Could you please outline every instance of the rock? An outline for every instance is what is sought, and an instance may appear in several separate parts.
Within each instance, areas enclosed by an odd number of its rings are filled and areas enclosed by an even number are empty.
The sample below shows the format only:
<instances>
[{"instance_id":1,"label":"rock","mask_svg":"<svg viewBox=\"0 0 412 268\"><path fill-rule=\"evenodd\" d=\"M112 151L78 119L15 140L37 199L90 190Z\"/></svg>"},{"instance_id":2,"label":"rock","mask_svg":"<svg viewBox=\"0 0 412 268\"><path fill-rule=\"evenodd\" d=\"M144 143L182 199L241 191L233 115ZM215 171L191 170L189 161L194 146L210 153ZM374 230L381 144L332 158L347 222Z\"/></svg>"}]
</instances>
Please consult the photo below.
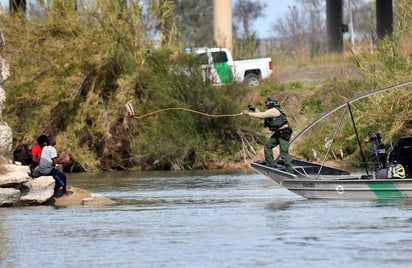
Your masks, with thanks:
<instances>
[{"instance_id":1,"label":"rock","mask_svg":"<svg viewBox=\"0 0 412 268\"><path fill-rule=\"evenodd\" d=\"M25 165L7 164L2 165L2 167L8 172L25 172L27 175L30 171L30 170L29 166Z\"/></svg>"},{"instance_id":2,"label":"rock","mask_svg":"<svg viewBox=\"0 0 412 268\"><path fill-rule=\"evenodd\" d=\"M18 188L17 186L28 181L30 178L28 174L29 173L17 171L12 171L14 172L8 172L0 176L0 187L9 187Z\"/></svg>"},{"instance_id":3,"label":"rock","mask_svg":"<svg viewBox=\"0 0 412 268\"><path fill-rule=\"evenodd\" d=\"M6 122L1 121L1 118L0 121L0 151L5 153L3 154L6 155L10 154L12 145L12 131L10 127L8 126ZM0 87L0 92L1 90L1 85ZM1 102L0 100L0 104L1 106Z\"/></svg>"},{"instance_id":4,"label":"rock","mask_svg":"<svg viewBox=\"0 0 412 268\"><path fill-rule=\"evenodd\" d=\"M47 203L53 205L57 207L80 206L101 206L110 205L114 203L112 200L101 195L93 193L83 189L75 187L69 187L68 191L74 192L71 195L55 197Z\"/></svg>"},{"instance_id":5,"label":"rock","mask_svg":"<svg viewBox=\"0 0 412 268\"><path fill-rule=\"evenodd\" d=\"M54 190L55 184L53 177L49 176L44 176L34 179L28 175L29 170L28 166L23 166L8 164L1 166L0 181L0 206L14 206L37 205L52 205L60 207L75 206L91 206L110 205L114 203L113 201L103 196L82 189L68 186L69 190L74 193L64 197L61 192L57 192Z\"/></svg>"},{"instance_id":6,"label":"rock","mask_svg":"<svg viewBox=\"0 0 412 268\"><path fill-rule=\"evenodd\" d=\"M3 157L10 154L12 145L12 131L6 122L4 122L2 117L7 94L4 85L4 81L8 79L10 75L10 65L8 61L4 59L0 55L0 151ZM0 29L0 51L2 51L4 47L5 43L3 30Z\"/></svg>"},{"instance_id":7,"label":"rock","mask_svg":"<svg viewBox=\"0 0 412 268\"><path fill-rule=\"evenodd\" d=\"M54 194L54 190L55 182L52 176L43 176L35 179L30 179L29 184L30 184L29 188L30 188L28 192L21 195L20 200L22 205L35 204L42 204L52 198Z\"/></svg>"},{"instance_id":8,"label":"rock","mask_svg":"<svg viewBox=\"0 0 412 268\"><path fill-rule=\"evenodd\" d=\"M0 188L0 206L10 206L14 205L19 199L20 197L20 192L18 189L10 188Z\"/></svg>"},{"instance_id":9,"label":"rock","mask_svg":"<svg viewBox=\"0 0 412 268\"><path fill-rule=\"evenodd\" d=\"M20 167L13 165L6 164L1 166L0 183L0 206L13 206L18 205L22 192L29 192L31 187L29 182L30 178L28 175L28 167Z\"/></svg>"}]
</instances>

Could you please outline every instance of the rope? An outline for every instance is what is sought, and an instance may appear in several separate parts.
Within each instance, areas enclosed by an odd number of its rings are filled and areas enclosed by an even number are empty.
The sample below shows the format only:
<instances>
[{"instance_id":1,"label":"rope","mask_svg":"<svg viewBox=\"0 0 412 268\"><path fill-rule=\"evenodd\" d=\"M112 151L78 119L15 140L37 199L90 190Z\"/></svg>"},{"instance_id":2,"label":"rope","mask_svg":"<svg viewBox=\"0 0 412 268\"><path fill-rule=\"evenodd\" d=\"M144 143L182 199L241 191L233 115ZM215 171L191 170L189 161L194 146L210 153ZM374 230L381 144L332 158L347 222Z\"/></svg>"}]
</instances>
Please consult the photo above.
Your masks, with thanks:
<instances>
[{"instance_id":1,"label":"rope","mask_svg":"<svg viewBox=\"0 0 412 268\"><path fill-rule=\"evenodd\" d=\"M141 119L145 117L147 117L157 113L164 112L164 111L181 110L199 114L208 117L215 117L213 118L222 117L233 117L242 115L242 113L234 114L209 114L194 110L186 108L180 107L176 107L174 108L170 108L160 109L143 115L137 116L135 115L131 116L132 118Z\"/></svg>"}]
</instances>

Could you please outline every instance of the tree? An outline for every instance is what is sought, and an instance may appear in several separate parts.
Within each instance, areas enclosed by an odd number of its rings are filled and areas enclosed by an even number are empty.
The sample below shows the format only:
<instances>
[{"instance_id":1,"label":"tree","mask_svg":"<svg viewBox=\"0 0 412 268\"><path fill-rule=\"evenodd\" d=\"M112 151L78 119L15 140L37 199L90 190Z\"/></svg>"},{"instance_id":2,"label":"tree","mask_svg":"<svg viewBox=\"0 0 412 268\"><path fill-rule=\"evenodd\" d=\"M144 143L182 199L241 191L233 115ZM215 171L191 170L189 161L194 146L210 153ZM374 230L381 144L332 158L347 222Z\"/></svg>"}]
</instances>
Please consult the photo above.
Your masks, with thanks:
<instances>
[{"instance_id":1,"label":"tree","mask_svg":"<svg viewBox=\"0 0 412 268\"><path fill-rule=\"evenodd\" d=\"M326 9L324 0L296 0L296 5L289 6L289 12L283 17L279 18L276 22L272 24L272 29L276 34L283 46L292 51L303 48L308 50L312 55L326 51L327 36L326 35ZM363 37L373 32L373 25L371 17L371 8L365 2L365 0L351 0L353 23L355 28L355 32ZM344 7L344 13L349 14L349 2L346 0ZM349 19L343 23L349 23ZM344 17L350 17L347 15Z\"/></svg>"},{"instance_id":2,"label":"tree","mask_svg":"<svg viewBox=\"0 0 412 268\"><path fill-rule=\"evenodd\" d=\"M161 45L167 45L175 42L176 34L176 0L150 0L150 6L151 12L152 12L157 23L156 28L159 32L159 39Z\"/></svg>"},{"instance_id":3,"label":"tree","mask_svg":"<svg viewBox=\"0 0 412 268\"><path fill-rule=\"evenodd\" d=\"M245 0L238 0L235 5L233 11L233 19L242 25L242 34L240 34L238 29L235 23L234 29L234 33L238 32L238 37L242 36L246 38L250 37L253 33L251 26L254 20L264 15L262 11L266 6L266 4L262 4L259 0L255 1Z\"/></svg>"},{"instance_id":4,"label":"tree","mask_svg":"<svg viewBox=\"0 0 412 268\"><path fill-rule=\"evenodd\" d=\"M287 15L278 19L272 26L272 28L277 35L284 47L291 51L304 48L308 50L308 51L314 48L319 49L324 46L325 41L325 32L324 19L322 19L321 14L322 6L318 5L318 2L315 0L308 3L297 6L289 6L289 11Z\"/></svg>"},{"instance_id":5,"label":"tree","mask_svg":"<svg viewBox=\"0 0 412 268\"><path fill-rule=\"evenodd\" d=\"M352 27L353 31L353 40L357 42L371 42L376 35L375 30L376 26L375 22L376 14L375 10L376 8L374 3L367 3L363 0L351 0L346 2L344 6L345 17L348 24ZM352 25L350 25L351 22L350 15L352 12Z\"/></svg>"},{"instance_id":6,"label":"tree","mask_svg":"<svg viewBox=\"0 0 412 268\"><path fill-rule=\"evenodd\" d=\"M27 5L26 0L11 0L9 1L10 7L10 11L15 12L23 11L24 12L26 11L26 7Z\"/></svg>"},{"instance_id":7,"label":"tree","mask_svg":"<svg viewBox=\"0 0 412 268\"><path fill-rule=\"evenodd\" d=\"M177 5L178 23L178 34L180 42L185 44L187 46L207 46L212 45L213 39L213 0L200 0L196 1L188 0L180 0Z\"/></svg>"}]
</instances>

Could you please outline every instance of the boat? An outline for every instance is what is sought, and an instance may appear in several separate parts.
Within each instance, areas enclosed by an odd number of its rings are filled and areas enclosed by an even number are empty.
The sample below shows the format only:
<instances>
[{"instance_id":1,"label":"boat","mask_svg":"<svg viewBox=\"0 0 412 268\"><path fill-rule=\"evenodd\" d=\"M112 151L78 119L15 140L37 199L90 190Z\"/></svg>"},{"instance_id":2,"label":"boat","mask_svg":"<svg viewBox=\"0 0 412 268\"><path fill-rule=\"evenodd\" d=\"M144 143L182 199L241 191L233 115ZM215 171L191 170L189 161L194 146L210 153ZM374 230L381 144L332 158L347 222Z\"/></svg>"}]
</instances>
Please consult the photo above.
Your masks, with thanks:
<instances>
[{"instance_id":1,"label":"boat","mask_svg":"<svg viewBox=\"0 0 412 268\"><path fill-rule=\"evenodd\" d=\"M382 143L380 134L375 132L370 134L370 139L373 144L371 152L374 156L375 162L374 170L369 171L365 159L362 148L360 150L365 163L364 165L365 171L351 173L347 170L326 165L325 160L320 164L304 160L292 159L293 174L286 172L282 159L277 158L277 166L273 167L267 166L264 161L257 161L250 164L253 169L269 178L281 186L298 195L308 199L358 199L365 200L388 199L401 199L412 198L412 136L399 137L392 150L387 151ZM351 108L351 103L375 94L401 87L412 83L412 81L408 81L400 84L377 90L371 92L352 99L332 110L326 113L313 122L296 136L290 143L294 142L316 124L336 111L343 108L345 109L335 132L335 136L340 127L344 115L349 111L357 138L359 147L361 146ZM327 151L330 151L330 144Z\"/></svg>"}]
</instances>

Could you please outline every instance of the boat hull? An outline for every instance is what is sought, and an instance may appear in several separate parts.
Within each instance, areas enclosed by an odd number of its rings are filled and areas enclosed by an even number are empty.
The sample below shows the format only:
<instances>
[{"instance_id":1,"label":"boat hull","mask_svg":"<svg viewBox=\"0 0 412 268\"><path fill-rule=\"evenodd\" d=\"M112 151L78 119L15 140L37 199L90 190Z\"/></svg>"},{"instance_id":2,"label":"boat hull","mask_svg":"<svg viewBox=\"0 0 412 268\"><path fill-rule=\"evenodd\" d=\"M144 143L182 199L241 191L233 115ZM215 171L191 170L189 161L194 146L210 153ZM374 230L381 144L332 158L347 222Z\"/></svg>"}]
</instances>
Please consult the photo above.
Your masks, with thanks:
<instances>
[{"instance_id":1,"label":"boat hull","mask_svg":"<svg viewBox=\"0 0 412 268\"><path fill-rule=\"evenodd\" d=\"M412 197L412 178L400 179L374 179L373 176L360 176L352 175L346 171L329 167L324 167L318 172L312 173L321 166L308 162L296 160L292 162L295 172L294 174L285 172L283 167L277 168L268 167L262 163L257 162L251 163L251 167L260 173L268 177L283 187L296 194L309 199L375 199L403 199Z\"/></svg>"},{"instance_id":2,"label":"boat hull","mask_svg":"<svg viewBox=\"0 0 412 268\"><path fill-rule=\"evenodd\" d=\"M392 180L393 179L383 180L324 180L320 181L312 180L284 180L282 186L295 193L303 197L310 199L403 199L412 197L412 179Z\"/></svg>"},{"instance_id":3,"label":"boat hull","mask_svg":"<svg viewBox=\"0 0 412 268\"><path fill-rule=\"evenodd\" d=\"M254 162L250 164L252 168L293 192L306 198L317 199L390 199L412 198L412 136L408 136L400 137L393 146L392 150L387 151L381 141L380 134L372 132L369 137L373 143L372 154L376 157L375 170L371 176L367 169L366 161L361 146L361 141L357 131L354 117L351 108L351 104L374 95L412 84L412 80L408 81L370 92L351 99L322 115L306 127L291 140L289 144L292 144L313 127L326 118L338 111L343 109L339 122L334 132L334 137L324 145L327 147L325 159L326 159L337 134L341 127L346 115L349 114L353 125L366 173L365 175L351 175L348 171L319 164L296 159L292 160L293 175L285 171L285 165L279 157L276 167L272 167L266 166L264 162Z\"/></svg>"}]
</instances>

